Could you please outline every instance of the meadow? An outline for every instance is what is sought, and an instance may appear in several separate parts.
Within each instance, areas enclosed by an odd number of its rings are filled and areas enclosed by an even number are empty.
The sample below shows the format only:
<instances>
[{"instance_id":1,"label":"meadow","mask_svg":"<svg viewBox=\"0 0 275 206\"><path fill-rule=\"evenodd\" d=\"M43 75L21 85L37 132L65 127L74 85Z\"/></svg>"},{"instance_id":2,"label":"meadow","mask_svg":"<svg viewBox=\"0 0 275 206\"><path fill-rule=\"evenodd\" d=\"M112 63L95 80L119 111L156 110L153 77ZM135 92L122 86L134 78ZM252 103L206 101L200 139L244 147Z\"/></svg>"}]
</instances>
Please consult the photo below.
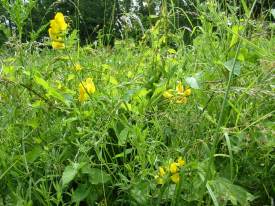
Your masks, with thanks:
<instances>
[{"instance_id":1,"label":"meadow","mask_svg":"<svg viewBox=\"0 0 275 206\"><path fill-rule=\"evenodd\" d=\"M252 18L254 5L245 7L245 13L242 17L222 11L216 1L208 1L197 7L197 24L190 27L190 31L185 28L174 29L174 13L163 6L158 17L151 16L155 23L138 39L132 37L125 32L125 38L115 39L112 45L107 45L100 32L95 43L80 45L77 28L72 28L61 12L54 13L46 28L49 33L45 42L30 41L22 43L20 33L10 37L0 51L0 206L63 205L222 205L274 205L275 189L275 144L274 131L275 23L261 18ZM268 15L275 15L275 10L270 9Z\"/></svg>"}]
</instances>

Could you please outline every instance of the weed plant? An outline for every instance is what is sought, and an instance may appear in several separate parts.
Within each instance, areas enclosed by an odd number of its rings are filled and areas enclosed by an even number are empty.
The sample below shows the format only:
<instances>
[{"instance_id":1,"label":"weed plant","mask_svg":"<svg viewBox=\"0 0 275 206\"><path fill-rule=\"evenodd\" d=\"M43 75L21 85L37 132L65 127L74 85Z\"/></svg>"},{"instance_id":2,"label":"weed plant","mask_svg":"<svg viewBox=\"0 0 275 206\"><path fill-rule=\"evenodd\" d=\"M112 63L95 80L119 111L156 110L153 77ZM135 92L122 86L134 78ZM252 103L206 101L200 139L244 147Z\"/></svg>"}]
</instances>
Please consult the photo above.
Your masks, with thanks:
<instances>
[{"instance_id":1,"label":"weed plant","mask_svg":"<svg viewBox=\"0 0 275 206\"><path fill-rule=\"evenodd\" d=\"M274 205L275 154L274 123L274 85L275 51L274 23L267 24L263 21L250 18L255 5L246 5L244 1L239 5L246 10L244 17L235 16L234 7L230 5L223 10L219 1L207 1L195 5L198 25L190 28L190 32L185 28L175 29L173 19L176 14L177 8L169 10L164 3L156 23L139 40L128 38L116 41L112 48L104 46L102 38L98 38L97 44L79 47L77 30L69 30L64 41L65 49L39 48L33 42L21 43L21 29L17 39L9 41L1 52L0 76L0 205L162 205ZM192 40L192 44L185 44L183 37L187 32ZM19 23L24 24L24 18Z\"/></svg>"}]
</instances>

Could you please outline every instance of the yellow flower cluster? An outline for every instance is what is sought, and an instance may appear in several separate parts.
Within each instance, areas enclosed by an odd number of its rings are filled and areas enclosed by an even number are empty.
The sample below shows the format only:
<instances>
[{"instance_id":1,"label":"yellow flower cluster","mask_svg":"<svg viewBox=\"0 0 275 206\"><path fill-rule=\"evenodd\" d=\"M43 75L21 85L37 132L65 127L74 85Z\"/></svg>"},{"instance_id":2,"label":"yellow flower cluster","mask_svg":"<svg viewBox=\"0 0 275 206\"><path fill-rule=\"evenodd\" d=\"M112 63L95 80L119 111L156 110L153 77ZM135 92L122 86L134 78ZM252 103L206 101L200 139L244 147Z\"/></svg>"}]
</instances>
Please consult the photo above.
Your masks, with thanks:
<instances>
[{"instance_id":1,"label":"yellow flower cluster","mask_svg":"<svg viewBox=\"0 0 275 206\"><path fill-rule=\"evenodd\" d=\"M187 88L184 89L184 88L181 81L177 85L175 90L171 89L165 91L163 94L164 97L171 100L175 100L177 104L186 104L187 102L187 97L191 95L191 89L187 87Z\"/></svg>"},{"instance_id":2,"label":"yellow flower cluster","mask_svg":"<svg viewBox=\"0 0 275 206\"><path fill-rule=\"evenodd\" d=\"M183 157L179 157L176 162L172 162L166 169L166 172L164 168L165 167L159 167L158 172L158 173L155 177L157 184L163 185L165 182L165 177L170 176L170 178L172 182L177 184L180 180L180 177L179 172L180 168L184 166L185 165L185 161L181 158ZM166 175L167 174L169 175Z\"/></svg>"},{"instance_id":3,"label":"yellow flower cluster","mask_svg":"<svg viewBox=\"0 0 275 206\"><path fill-rule=\"evenodd\" d=\"M50 21L50 27L48 31L49 33L49 35L52 41L52 47L55 49L61 49L65 48L64 39L64 37L66 33L68 25L65 21L64 15L60 12L57 12L53 20Z\"/></svg>"},{"instance_id":4,"label":"yellow flower cluster","mask_svg":"<svg viewBox=\"0 0 275 206\"><path fill-rule=\"evenodd\" d=\"M80 102L83 102L87 100L91 94L95 93L96 89L93 81L92 78L87 78L87 79L79 84L79 98L78 98Z\"/></svg>"}]
</instances>

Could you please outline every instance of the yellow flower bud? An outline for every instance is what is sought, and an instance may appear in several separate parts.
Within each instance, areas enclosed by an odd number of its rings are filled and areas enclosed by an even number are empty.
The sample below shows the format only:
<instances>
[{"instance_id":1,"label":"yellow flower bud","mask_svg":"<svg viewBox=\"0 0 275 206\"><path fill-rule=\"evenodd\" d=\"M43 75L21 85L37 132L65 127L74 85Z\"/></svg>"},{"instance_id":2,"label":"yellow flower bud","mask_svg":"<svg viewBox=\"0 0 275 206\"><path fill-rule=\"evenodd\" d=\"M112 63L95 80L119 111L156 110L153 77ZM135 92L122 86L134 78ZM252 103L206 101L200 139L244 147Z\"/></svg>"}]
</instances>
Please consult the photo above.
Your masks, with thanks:
<instances>
[{"instance_id":1,"label":"yellow flower bud","mask_svg":"<svg viewBox=\"0 0 275 206\"><path fill-rule=\"evenodd\" d=\"M165 171L163 167L159 167L159 176L162 177L165 175Z\"/></svg>"},{"instance_id":2,"label":"yellow flower bud","mask_svg":"<svg viewBox=\"0 0 275 206\"><path fill-rule=\"evenodd\" d=\"M185 165L185 161L181 158L183 157L179 157L177 160L177 163L179 167L181 167Z\"/></svg>"},{"instance_id":3,"label":"yellow flower bud","mask_svg":"<svg viewBox=\"0 0 275 206\"><path fill-rule=\"evenodd\" d=\"M175 95L172 94L172 90L170 89L171 90L166 90L163 94L164 97L169 99L173 97Z\"/></svg>"},{"instance_id":4,"label":"yellow flower bud","mask_svg":"<svg viewBox=\"0 0 275 206\"><path fill-rule=\"evenodd\" d=\"M180 180L180 176L179 173L176 173L174 174L170 177L173 182L177 184L177 182L178 184Z\"/></svg>"},{"instance_id":5,"label":"yellow flower bud","mask_svg":"<svg viewBox=\"0 0 275 206\"><path fill-rule=\"evenodd\" d=\"M177 86L176 85L176 90L178 94L182 94L184 92L184 88L183 87L182 82L179 82Z\"/></svg>"},{"instance_id":6,"label":"yellow flower bud","mask_svg":"<svg viewBox=\"0 0 275 206\"><path fill-rule=\"evenodd\" d=\"M169 168L171 173L175 173L178 172L178 168L177 163L174 162L170 164Z\"/></svg>"}]
</instances>

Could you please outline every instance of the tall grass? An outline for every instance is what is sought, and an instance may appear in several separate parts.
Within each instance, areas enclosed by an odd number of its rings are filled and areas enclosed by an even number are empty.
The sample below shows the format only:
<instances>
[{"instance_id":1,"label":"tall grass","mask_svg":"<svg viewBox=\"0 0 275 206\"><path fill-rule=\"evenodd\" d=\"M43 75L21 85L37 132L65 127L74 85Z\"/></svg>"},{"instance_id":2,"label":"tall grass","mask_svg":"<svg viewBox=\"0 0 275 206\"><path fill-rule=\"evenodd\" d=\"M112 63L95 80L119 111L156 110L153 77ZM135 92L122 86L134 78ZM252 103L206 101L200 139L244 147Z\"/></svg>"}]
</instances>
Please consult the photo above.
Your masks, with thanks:
<instances>
[{"instance_id":1,"label":"tall grass","mask_svg":"<svg viewBox=\"0 0 275 206\"><path fill-rule=\"evenodd\" d=\"M215 0L193 3L194 12L183 11L169 2L163 1L159 16L152 20L153 24L144 34L141 39L126 38L121 40L116 39L113 48L104 46L104 38L99 34L98 43L80 47L76 31L70 31L65 42L66 46L65 50L41 49L30 43L23 43L10 39L1 53L0 74L0 205L268 205L274 202L274 92L275 43L273 23L251 18L256 4L247 5L244 1L229 4ZM79 84L89 77L93 79L96 89L84 103L79 101ZM180 95L177 89L179 82L183 82L184 90L191 88L191 95L186 98L187 102L179 104ZM185 165L178 167L179 181L171 179L174 173L170 166L181 157L185 160ZM176 27L177 18L187 19L188 25L182 27ZM173 98L164 98L167 91L173 94ZM244 11L244 15L238 16L238 8ZM187 34L191 44L183 41ZM160 175L160 168L164 169L164 175Z\"/></svg>"}]
</instances>

